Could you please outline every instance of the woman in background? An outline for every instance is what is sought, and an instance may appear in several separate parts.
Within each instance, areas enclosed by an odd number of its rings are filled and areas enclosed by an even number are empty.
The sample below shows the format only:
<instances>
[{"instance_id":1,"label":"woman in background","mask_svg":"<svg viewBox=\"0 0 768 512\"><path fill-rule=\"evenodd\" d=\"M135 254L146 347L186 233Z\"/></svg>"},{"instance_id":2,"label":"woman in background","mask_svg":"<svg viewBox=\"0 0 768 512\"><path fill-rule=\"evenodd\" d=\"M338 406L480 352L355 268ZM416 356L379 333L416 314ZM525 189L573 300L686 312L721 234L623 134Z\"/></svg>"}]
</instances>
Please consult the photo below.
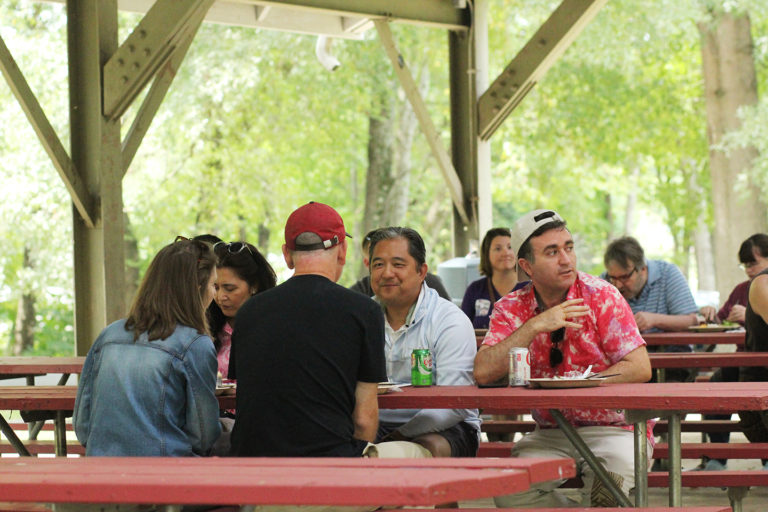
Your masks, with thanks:
<instances>
[{"instance_id":1,"label":"woman in background","mask_svg":"<svg viewBox=\"0 0 768 512\"><path fill-rule=\"evenodd\" d=\"M216 377L216 356L206 320L206 309L213 299L216 279L215 255L206 243L178 237L176 242L165 247L156 255L146 272L127 318L115 322L104 329L88 352L79 383L73 418L75 434L89 456L181 456L206 455L220 434L219 405L215 395Z\"/></svg>"},{"instance_id":2,"label":"woman in background","mask_svg":"<svg viewBox=\"0 0 768 512\"><path fill-rule=\"evenodd\" d=\"M252 244L240 241L231 243L221 242L214 244L214 250L218 259L215 301L209 308L208 313L217 353L218 370L225 379L236 379L234 368L230 364L232 347L231 342L235 315L247 298L276 286L276 274L262 254Z\"/></svg>"},{"instance_id":3,"label":"woman in background","mask_svg":"<svg viewBox=\"0 0 768 512\"><path fill-rule=\"evenodd\" d=\"M481 245L480 264L480 274L486 276L471 283L466 289L462 303L462 309L472 322L475 329L488 329L489 319L496 301L513 290L518 283L517 274L516 256L511 248L511 238L509 228L493 228L488 231L484 237Z\"/></svg>"}]
</instances>

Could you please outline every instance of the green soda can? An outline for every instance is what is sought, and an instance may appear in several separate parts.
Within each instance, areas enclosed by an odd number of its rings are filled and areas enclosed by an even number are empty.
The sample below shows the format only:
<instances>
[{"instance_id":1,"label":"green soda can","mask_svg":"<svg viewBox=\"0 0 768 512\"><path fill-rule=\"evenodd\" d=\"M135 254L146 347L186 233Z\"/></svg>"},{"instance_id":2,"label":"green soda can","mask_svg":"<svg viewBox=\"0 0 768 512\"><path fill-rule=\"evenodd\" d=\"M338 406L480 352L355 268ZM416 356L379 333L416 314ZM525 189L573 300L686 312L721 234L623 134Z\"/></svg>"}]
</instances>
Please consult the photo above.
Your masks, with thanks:
<instances>
[{"instance_id":1,"label":"green soda can","mask_svg":"<svg viewBox=\"0 0 768 512\"><path fill-rule=\"evenodd\" d=\"M433 364L431 355L429 349L414 349L411 356L411 384L415 387L427 387L433 385L433 378L432 374Z\"/></svg>"}]
</instances>

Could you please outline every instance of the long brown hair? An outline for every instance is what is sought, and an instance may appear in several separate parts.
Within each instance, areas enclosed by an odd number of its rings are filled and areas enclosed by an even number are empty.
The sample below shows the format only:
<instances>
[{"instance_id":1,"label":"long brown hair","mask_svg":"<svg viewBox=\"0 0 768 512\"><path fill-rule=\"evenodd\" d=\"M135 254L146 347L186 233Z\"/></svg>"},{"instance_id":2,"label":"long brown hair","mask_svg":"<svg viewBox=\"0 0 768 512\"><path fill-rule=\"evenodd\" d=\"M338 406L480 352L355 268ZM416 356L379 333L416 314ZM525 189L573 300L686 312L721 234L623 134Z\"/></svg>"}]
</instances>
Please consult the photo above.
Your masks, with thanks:
<instances>
[{"instance_id":1,"label":"long brown hair","mask_svg":"<svg viewBox=\"0 0 768 512\"><path fill-rule=\"evenodd\" d=\"M216 258L209 245L199 241L182 239L164 247L154 258L146 272L130 310L125 327L133 331L135 340L146 331L150 340L169 338L179 324L192 327L202 334L210 334L205 312L207 306L204 302L207 285L216 264Z\"/></svg>"}]
</instances>

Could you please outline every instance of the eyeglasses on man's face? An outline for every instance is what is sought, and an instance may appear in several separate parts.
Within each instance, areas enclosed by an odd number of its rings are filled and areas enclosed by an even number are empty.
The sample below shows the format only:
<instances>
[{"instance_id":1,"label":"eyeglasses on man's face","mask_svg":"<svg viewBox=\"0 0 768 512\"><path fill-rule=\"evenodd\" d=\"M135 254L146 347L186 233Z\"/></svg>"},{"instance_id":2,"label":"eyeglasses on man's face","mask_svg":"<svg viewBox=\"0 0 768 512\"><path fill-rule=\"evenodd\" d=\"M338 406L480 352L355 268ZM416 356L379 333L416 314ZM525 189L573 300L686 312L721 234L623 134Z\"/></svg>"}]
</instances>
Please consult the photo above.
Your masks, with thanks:
<instances>
[{"instance_id":1,"label":"eyeglasses on man's face","mask_svg":"<svg viewBox=\"0 0 768 512\"><path fill-rule=\"evenodd\" d=\"M634 267L631 271L625 274L616 276L606 275L608 281L613 284L619 283L625 284L631 278L634 273L638 271L637 267Z\"/></svg>"}]
</instances>

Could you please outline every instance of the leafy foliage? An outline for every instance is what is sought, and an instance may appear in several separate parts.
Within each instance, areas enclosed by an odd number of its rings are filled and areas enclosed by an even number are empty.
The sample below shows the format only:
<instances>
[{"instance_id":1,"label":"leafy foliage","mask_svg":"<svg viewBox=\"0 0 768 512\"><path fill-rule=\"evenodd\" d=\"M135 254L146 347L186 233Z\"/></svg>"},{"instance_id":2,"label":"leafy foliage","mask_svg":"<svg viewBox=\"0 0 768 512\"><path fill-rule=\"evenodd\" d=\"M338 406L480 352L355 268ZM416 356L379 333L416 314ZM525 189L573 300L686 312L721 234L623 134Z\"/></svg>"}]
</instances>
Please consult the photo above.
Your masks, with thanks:
<instances>
[{"instance_id":1,"label":"leafy foliage","mask_svg":"<svg viewBox=\"0 0 768 512\"><path fill-rule=\"evenodd\" d=\"M332 50L343 66L329 74L314 57L315 36L203 24L125 179L124 201L139 248L138 267L144 269L155 252L178 234L214 233L227 240L248 239L279 263L284 220L294 208L312 199L337 206L352 234L362 232L369 118L377 114L382 91L395 94L398 108L406 104L398 83L373 29L361 41L336 40ZM674 246L665 256L682 264L687 260L695 226L703 222L710 225L708 157L697 22L710 20L718 9L747 11L751 16L760 91L768 84L768 4L761 0L679 2L672 0L612 0L521 103L492 139L492 178L495 225L508 225L530 208L549 207L560 210L577 236L581 269L594 272L601 270L602 251L608 238L622 233L634 199L639 210L661 215ZM0 352L10 339L18 298L24 290L36 290L38 325L36 353L69 353L72 345L71 206L66 192L9 90L0 86L0 185L7 199L0 204L0 231L6 244L0 259ZM64 6L14 0L0 0L0 31L64 143L68 145L65 11ZM425 235L431 266L451 255L451 201L422 133L416 134L411 152L408 209L402 221ZM445 33L429 28L393 25L393 34L411 71L428 85L424 97L435 125L448 146L450 125L447 41ZM560 2L556 0L492 0L490 22L491 78L497 75ZM768 107L764 97L756 107L743 110L743 129L729 135L725 145L753 144L761 150L753 170L744 176L768 190ZM342 284L351 284L358 256L354 239ZM123 40L141 17L120 14L120 36ZM22 270L23 248L32 248L33 266ZM137 109L135 105L124 118L124 133Z\"/></svg>"}]
</instances>

